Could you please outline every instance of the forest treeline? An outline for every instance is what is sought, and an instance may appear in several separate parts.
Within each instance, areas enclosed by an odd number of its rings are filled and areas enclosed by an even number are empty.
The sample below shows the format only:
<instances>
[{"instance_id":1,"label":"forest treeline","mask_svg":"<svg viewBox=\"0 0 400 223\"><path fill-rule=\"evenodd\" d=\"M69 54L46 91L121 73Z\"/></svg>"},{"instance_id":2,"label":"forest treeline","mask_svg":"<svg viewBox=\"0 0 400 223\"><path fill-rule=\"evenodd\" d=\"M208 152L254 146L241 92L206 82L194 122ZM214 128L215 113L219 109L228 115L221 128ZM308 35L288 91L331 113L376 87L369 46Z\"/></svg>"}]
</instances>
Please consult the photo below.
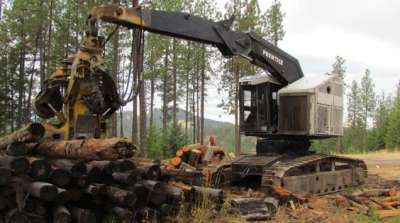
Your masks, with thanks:
<instances>
[{"instance_id":1,"label":"forest treeline","mask_svg":"<svg viewBox=\"0 0 400 223\"><path fill-rule=\"evenodd\" d=\"M235 114L235 145L238 151L241 144L238 123L238 83L240 77L262 72L242 58L224 59L216 49L202 44L119 27L106 46L105 58L106 66L117 83L120 96L125 106L110 121L110 136L127 136L140 146L142 154L160 158L170 155L178 147L186 143L202 143L206 140L204 121L208 88L213 87L210 82L217 82L219 92L227 92L228 97L221 101L220 107L230 114ZM285 15L278 0L273 0L271 7L264 11L259 8L258 0L228 0L223 9L218 9L214 0L156 0L140 2L131 0L0 0L0 134L5 134L19 128L30 121L40 121L33 111L32 106L34 96L40 91L46 78L50 76L57 66L63 59L76 52L85 33L87 14L92 7L103 4L118 4L131 7L140 4L147 8L171 11L181 11L208 18L216 21L227 19L234 15L236 19L233 29L240 31L254 31L276 45L285 37L283 22ZM354 100L353 104L349 102L348 113L353 115L347 118L348 126L342 139L314 143L314 147L320 150L335 150L340 152L355 151L364 151L387 147L399 147L399 135L394 133L400 129L399 95L371 97L373 86L369 73L361 83L354 83L347 87L349 101ZM124 109L132 112L131 133L129 137L119 123L123 122ZM335 72L341 72L345 75L344 59L338 57L334 65ZM153 113L157 106L162 109L161 126L156 126ZM116 26L104 23L100 33L106 36L113 32ZM186 113L183 121L177 119L178 106Z\"/></svg>"},{"instance_id":2,"label":"forest treeline","mask_svg":"<svg viewBox=\"0 0 400 223\"><path fill-rule=\"evenodd\" d=\"M336 139L331 139L320 141L315 141L313 144L314 149L318 151L338 153L366 153L384 149L395 150L400 148L400 79L396 87L395 92L377 92L369 69L366 69L360 81L353 80L351 83L345 83L345 94L347 105L345 114L347 115L344 120L344 133L343 137ZM341 57L337 56L335 62L332 67L332 73L337 73L344 79L346 72L345 59ZM387 83L388 85L394 83Z\"/></svg>"}]
</instances>

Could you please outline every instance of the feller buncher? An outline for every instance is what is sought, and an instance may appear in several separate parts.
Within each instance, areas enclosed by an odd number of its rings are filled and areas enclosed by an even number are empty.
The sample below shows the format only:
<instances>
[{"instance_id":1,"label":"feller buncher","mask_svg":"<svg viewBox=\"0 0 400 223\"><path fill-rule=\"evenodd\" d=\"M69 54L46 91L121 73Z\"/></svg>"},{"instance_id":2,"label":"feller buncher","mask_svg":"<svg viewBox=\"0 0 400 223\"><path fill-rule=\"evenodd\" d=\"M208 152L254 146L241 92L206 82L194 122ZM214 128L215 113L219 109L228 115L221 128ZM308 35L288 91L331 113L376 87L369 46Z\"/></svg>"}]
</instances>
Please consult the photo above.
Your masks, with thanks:
<instances>
[{"instance_id":1,"label":"feller buncher","mask_svg":"<svg viewBox=\"0 0 400 223\"><path fill-rule=\"evenodd\" d=\"M41 118L54 120L45 126L53 138L69 139L86 138L106 138L106 121L121 105L114 81L104 66L103 55L107 39L100 35L98 27L100 22L113 24L131 29L139 29L172 37L198 42L216 47L226 57L240 56L265 71L265 74L243 78L240 82L240 124L241 134L258 137L256 155L241 155L228 164L222 165L216 172L229 178L231 184L239 184L256 182L261 189L267 191L273 183L294 192L321 194L331 193L362 184L368 174L364 161L332 155L316 154L309 151L310 141L341 136L343 131L342 121L343 109L343 82L338 76L321 75L305 78L298 60L253 32L247 33L231 30L233 19L215 22L186 13L150 10L139 7L130 8L114 5L102 5L91 9L87 21L88 28L77 53L72 57L65 60L45 83L45 87L37 97L35 103L36 112ZM221 177L215 177L215 186L221 184Z\"/></svg>"}]
</instances>

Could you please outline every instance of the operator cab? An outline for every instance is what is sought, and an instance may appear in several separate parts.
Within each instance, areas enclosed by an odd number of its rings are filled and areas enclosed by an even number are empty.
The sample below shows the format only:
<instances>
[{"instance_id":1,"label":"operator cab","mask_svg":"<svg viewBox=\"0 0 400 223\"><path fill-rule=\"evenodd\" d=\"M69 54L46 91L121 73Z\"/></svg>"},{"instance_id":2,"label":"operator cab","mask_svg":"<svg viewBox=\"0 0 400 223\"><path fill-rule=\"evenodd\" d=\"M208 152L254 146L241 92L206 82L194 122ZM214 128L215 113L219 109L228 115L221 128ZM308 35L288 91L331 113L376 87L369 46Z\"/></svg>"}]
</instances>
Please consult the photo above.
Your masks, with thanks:
<instances>
[{"instance_id":1,"label":"operator cab","mask_svg":"<svg viewBox=\"0 0 400 223\"><path fill-rule=\"evenodd\" d=\"M299 140L303 140L327 138L341 136L343 132L342 120L343 114L343 84L341 78L336 75L313 75L302 78L286 86L282 87L273 77L266 75L253 76L245 77L240 80L240 93L239 97L240 111L240 129L242 133L248 136L254 136L272 139Z\"/></svg>"},{"instance_id":2,"label":"operator cab","mask_svg":"<svg viewBox=\"0 0 400 223\"><path fill-rule=\"evenodd\" d=\"M275 80L272 76L266 75L258 75L245 77L240 79L240 92L239 96L240 112L240 128L242 133L251 136L259 136L276 133L278 124L278 115L277 92L281 87L278 81Z\"/></svg>"}]
</instances>

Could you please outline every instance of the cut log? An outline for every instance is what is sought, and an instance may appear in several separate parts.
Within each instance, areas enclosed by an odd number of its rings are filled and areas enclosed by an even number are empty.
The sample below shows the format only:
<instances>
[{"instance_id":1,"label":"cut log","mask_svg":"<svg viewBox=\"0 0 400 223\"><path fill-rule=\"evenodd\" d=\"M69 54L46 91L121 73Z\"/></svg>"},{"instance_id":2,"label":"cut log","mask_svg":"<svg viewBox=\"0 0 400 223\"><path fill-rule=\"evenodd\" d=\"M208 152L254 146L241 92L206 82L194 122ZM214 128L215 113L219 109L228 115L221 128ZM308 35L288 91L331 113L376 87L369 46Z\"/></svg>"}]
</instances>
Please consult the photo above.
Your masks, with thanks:
<instances>
[{"instance_id":1,"label":"cut log","mask_svg":"<svg viewBox=\"0 0 400 223\"><path fill-rule=\"evenodd\" d=\"M180 164L181 166L182 160L181 158L177 156L177 157L172 158L169 163L176 168L179 168Z\"/></svg>"},{"instance_id":2,"label":"cut log","mask_svg":"<svg viewBox=\"0 0 400 223\"><path fill-rule=\"evenodd\" d=\"M47 223L47 222L44 216L28 213L27 212L27 216L29 217L29 223Z\"/></svg>"},{"instance_id":3,"label":"cut log","mask_svg":"<svg viewBox=\"0 0 400 223\"><path fill-rule=\"evenodd\" d=\"M136 202L135 208L140 209L148 205L150 194L150 190L142 184L140 183L136 183L133 189L136 196L137 197Z\"/></svg>"},{"instance_id":4,"label":"cut log","mask_svg":"<svg viewBox=\"0 0 400 223\"><path fill-rule=\"evenodd\" d=\"M28 198L26 202L25 208L24 208L27 212L32 213L39 215L44 215L48 212L47 211L46 207L45 207L43 202L37 199L33 198Z\"/></svg>"},{"instance_id":5,"label":"cut log","mask_svg":"<svg viewBox=\"0 0 400 223\"><path fill-rule=\"evenodd\" d=\"M92 212L90 210L78 208L76 207L72 207L70 210L70 211L72 218L72 222L79 223L96 223L96 215Z\"/></svg>"},{"instance_id":6,"label":"cut log","mask_svg":"<svg viewBox=\"0 0 400 223\"><path fill-rule=\"evenodd\" d=\"M25 189L33 196L39 199L46 201L52 201L56 199L58 192L58 191L57 187L49 183L43 182L35 182L31 183L27 183L25 186Z\"/></svg>"},{"instance_id":7,"label":"cut log","mask_svg":"<svg viewBox=\"0 0 400 223\"><path fill-rule=\"evenodd\" d=\"M88 164L87 165L87 173L90 179L91 179L96 182L108 182L116 168L113 164L116 164L110 161L93 161Z\"/></svg>"},{"instance_id":8,"label":"cut log","mask_svg":"<svg viewBox=\"0 0 400 223\"><path fill-rule=\"evenodd\" d=\"M149 180L144 180L140 182L149 190L150 195L149 199L150 203L156 206L159 206L165 202L167 197L165 191L163 191L163 188L161 183L157 181Z\"/></svg>"},{"instance_id":9,"label":"cut log","mask_svg":"<svg viewBox=\"0 0 400 223\"><path fill-rule=\"evenodd\" d=\"M103 188L103 185L99 185L101 186L92 184L90 185L83 191L86 191L84 192L93 196L97 196L99 193L102 186Z\"/></svg>"},{"instance_id":10,"label":"cut log","mask_svg":"<svg viewBox=\"0 0 400 223\"><path fill-rule=\"evenodd\" d=\"M69 202L71 198L69 197L71 197L70 192L66 190L61 188L57 188L57 194L56 203L62 205Z\"/></svg>"},{"instance_id":11,"label":"cut log","mask_svg":"<svg viewBox=\"0 0 400 223\"><path fill-rule=\"evenodd\" d=\"M365 197L375 197L386 196L390 196L390 189L374 189L370 190L361 192L356 192L351 195L356 197L360 196Z\"/></svg>"},{"instance_id":12,"label":"cut log","mask_svg":"<svg viewBox=\"0 0 400 223\"><path fill-rule=\"evenodd\" d=\"M242 216L247 222L258 221L266 221L271 219L271 216L269 214L257 213L252 213L254 214L250 214Z\"/></svg>"},{"instance_id":13,"label":"cut log","mask_svg":"<svg viewBox=\"0 0 400 223\"><path fill-rule=\"evenodd\" d=\"M32 123L6 136L0 138L0 150L5 150L9 144L10 144L14 142L22 142L24 143L37 142L44 136L45 132L45 128L41 124L37 123Z\"/></svg>"},{"instance_id":14,"label":"cut log","mask_svg":"<svg viewBox=\"0 0 400 223\"><path fill-rule=\"evenodd\" d=\"M109 212L114 220L115 221L121 223L128 223L132 222L133 216L132 212L126 209L125 209L118 207L113 207Z\"/></svg>"},{"instance_id":15,"label":"cut log","mask_svg":"<svg viewBox=\"0 0 400 223\"><path fill-rule=\"evenodd\" d=\"M383 203L385 206L396 207L400 206L400 200L393 200L395 201L383 202Z\"/></svg>"},{"instance_id":16,"label":"cut log","mask_svg":"<svg viewBox=\"0 0 400 223\"><path fill-rule=\"evenodd\" d=\"M184 197L185 201L192 202L195 200L195 191L193 187L189 185L183 184L185 183L171 181L169 184L170 185L174 187L178 188L184 192Z\"/></svg>"},{"instance_id":17,"label":"cut log","mask_svg":"<svg viewBox=\"0 0 400 223\"><path fill-rule=\"evenodd\" d=\"M11 169L17 175L24 174L28 172L29 168L29 161L24 157L5 156L1 156L3 157L0 157L0 167Z\"/></svg>"},{"instance_id":18,"label":"cut log","mask_svg":"<svg viewBox=\"0 0 400 223\"><path fill-rule=\"evenodd\" d=\"M280 200L280 203L286 203L290 200L295 200L298 202L305 202L306 200L307 199L303 196L298 194L293 193L282 187L278 185L274 184L268 187L270 188L269 193L274 197Z\"/></svg>"},{"instance_id":19,"label":"cut log","mask_svg":"<svg viewBox=\"0 0 400 223\"><path fill-rule=\"evenodd\" d=\"M132 157L134 153L134 148L133 144L124 139L116 138L110 139L92 139L80 140L58 141L46 141L41 143L37 145L36 150L38 154L43 155L47 157L62 158L81 159L89 161L94 160L114 160L128 158Z\"/></svg>"},{"instance_id":20,"label":"cut log","mask_svg":"<svg viewBox=\"0 0 400 223\"><path fill-rule=\"evenodd\" d=\"M182 149L178 149L176 152L176 156L178 157L182 157L184 154L183 150Z\"/></svg>"},{"instance_id":21,"label":"cut log","mask_svg":"<svg viewBox=\"0 0 400 223\"><path fill-rule=\"evenodd\" d=\"M199 144L189 144L191 145L187 145L182 148L185 153L186 153L194 149L200 149L206 146Z\"/></svg>"},{"instance_id":22,"label":"cut log","mask_svg":"<svg viewBox=\"0 0 400 223\"><path fill-rule=\"evenodd\" d=\"M72 218L71 214L68 209L64 206L59 206L53 209L53 222L56 223L68 223L72 222Z\"/></svg>"},{"instance_id":23,"label":"cut log","mask_svg":"<svg viewBox=\"0 0 400 223\"><path fill-rule=\"evenodd\" d=\"M113 166L115 167L114 171L119 172L125 172L132 171L136 169L136 165L135 164L132 160L125 159L121 159L119 160L113 161Z\"/></svg>"},{"instance_id":24,"label":"cut log","mask_svg":"<svg viewBox=\"0 0 400 223\"><path fill-rule=\"evenodd\" d=\"M140 176L144 179L152 180L156 180L160 178L161 174L161 170L159 165L154 163L139 163L141 164L137 164L137 170L140 174Z\"/></svg>"},{"instance_id":25,"label":"cut log","mask_svg":"<svg viewBox=\"0 0 400 223\"><path fill-rule=\"evenodd\" d=\"M12 209L6 213L5 222L8 223L24 223L29 222L29 218L27 214L22 211L20 211L17 209Z\"/></svg>"},{"instance_id":26,"label":"cut log","mask_svg":"<svg viewBox=\"0 0 400 223\"><path fill-rule=\"evenodd\" d=\"M26 157L28 160L30 164L29 176L38 181L44 181L48 179L51 170L51 166L43 159L41 159L33 157Z\"/></svg>"},{"instance_id":27,"label":"cut log","mask_svg":"<svg viewBox=\"0 0 400 223\"><path fill-rule=\"evenodd\" d=\"M88 163L87 168L87 176L90 181L95 182L100 182L101 180L102 174L102 170L98 167L93 165L89 165Z\"/></svg>"},{"instance_id":28,"label":"cut log","mask_svg":"<svg viewBox=\"0 0 400 223\"><path fill-rule=\"evenodd\" d=\"M49 175L49 181L53 184L57 186L62 188L69 184L71 181L70 173L68 171L61 169L53 167L51 167L52 169Z\"/></svg>"},{"instance_id":29,"label":"cut log","mask_svg":"<svg viewBox=\"0 0 400 223\"><path fill-rule=\"evenodd\" d=\"M400 195L397 195L389 197L383 199L382 201L385 202L399 201L400 199Z\"/></svg>"},{"instance_id":30,"label":"cut log","mask_svg":"<svg viewBox=\"0 0 400 223\"><path fill-rule=\"evenodd\" d=\"M83 175L83 176L76 178L72 178L70 184L71 185L78 188L85 188L89 186L89 185L93 182L89 180L86 175Z\"/></svg>"},{"instance_id":31,"label":"cut log","mask_svg":"<svg viewBox=\"0 0 400 223\"><path fill-rule=\"evenodd\" d=\"M100 193L106 197L112 202L121 207L125 207L129 208L134 206L136 201L136 197L135 194L125 190L116 187L110 186L104 186L100 191Z\"/></svg>"},{"instance_id":32,"label":"cut log","mask_svg":"<svg viewBox=\"0 0 400 223\"><path fill-rule=\"evenodd\" d=\"M84 189L78 188L71 188L67 191L69 192L70 201L73 202L78 202L82 197L82 195L84 191Z\"/></svg>"},{"instance_id":33,"label":"cut log","mask_svg":"<svg viewBox=\"0 0 400 223\"><path fill-rule=\"evenodd\" d=\"M400 216L400 209L395 209L393 210L378 210L375 212L378 216L378 217L382 219L392 217Z\"/></svg>"},{"instance_id":34,"label":"cut log","mask_svg":"<svg viewBox=\"0 0 400 223\"><path fill-rule=\"evenodd\" d=\"M6 150L6 154L10 156L25 156L27 153L27 148L25 144L26 143L16 141L7 145Z\"/></svg>"},{"instance_id":35,"label":"cut log","mask_svg":"<svg viewBox=\"0 0 400 223\"><path fill-rule=\"evenodd\" d=\"M140 179L139 175L137 171L133 171L124 173L118 172L116 172L112 174L113 181L119 184L130 186L134 186Z\"/></svg>"},{"instance_id":36,"label":"cut log","mask_svg":"<svg viewBox=\"0 0 400 223\"><path fill-rule=\"evenodd\" d=\"M186 171L195 171L197 170L196 167L193 166L188 164L189 163L184 162L183 161L180 165L179 169Z\"/></svg>"},{"instance_id":37,"label":"cut log","mask_svg":"<svg viewBox=\"0 0 400 223\"><path fill-rule=\"evenodd\" d=\"M378 205L382 208L390 210L394 210L396 208L392 207L392 205L388 205L384 203L377 200L378 199L370 198L370 200L374 203Z\"/></svg>"},{"instance_id":38,"label":"cut log","mask_svg":"<svg viewBox=\"0 0 400 223\"><path fill-rule=\"evenodd\" d=\"M162 172L162 175L164 179L169 180L180 181L190 185L194 185L199 186L204 185L204 176L202 171L185 170L175 169L168 170L164 169Z\"/></svg>"},{"instance_id":39,"label":"cut log","mask_svg":"<svg viewBox=\"0 0 400 223\"><path fill-rule=\"evenodd\" d=\"M10 178L12 175L12 170L7 168L1 167L0 168L0 186L6 185L10 179Z\"/></svg>"},{"instance_id":40,"label":"cut log","mask_svg":"<svg viewBox=\"0 0 400 223\"><path fill-rule=\"evenodd\" d=\"M7 207L7 202L5 197L4 196L0 196L0 211L2 211L6 209Z\"/></svg>"},{"instance_id":41,"label":"cut log","mask_svg":"<svg viewBox=\"0 0 400 223\"><path fill-rule=\"evenodd\" d=\"M88 174L94 169L97 173L98 170L95 169L98 169L101 171L101 175L112 175L112 173L117 172L126 172L131 171L136 169L136 168L135 164L130 160L125 160L108 161L108 160L97 161L93 161L87 164Z\"/></svg>"},{"instance_id":42,"label":"cut log","mask_svg":"<svg viewBox=\"0 0 400 223\"><path fill-rule=\"evenodd\" d=\"M167 203L172 204L179 204L184 201L184 191L180 188L164 183L163 185L162 183L163 190L167 195Z\"/></svg>"},{"instance_id":43,"label":"cut log","mask_svg":"<svg viewBox=\"0 0 400 223\"><path fill-rule=\"evenodd\" d=\"M56 168L65 170L69 172L71 176L71 177L78 178L86 174L87 170L86 165L86 163L82 161L78 161L67 159L52 159L47 161L49 162L49 163Z\"/></svg>"}]
</instances>

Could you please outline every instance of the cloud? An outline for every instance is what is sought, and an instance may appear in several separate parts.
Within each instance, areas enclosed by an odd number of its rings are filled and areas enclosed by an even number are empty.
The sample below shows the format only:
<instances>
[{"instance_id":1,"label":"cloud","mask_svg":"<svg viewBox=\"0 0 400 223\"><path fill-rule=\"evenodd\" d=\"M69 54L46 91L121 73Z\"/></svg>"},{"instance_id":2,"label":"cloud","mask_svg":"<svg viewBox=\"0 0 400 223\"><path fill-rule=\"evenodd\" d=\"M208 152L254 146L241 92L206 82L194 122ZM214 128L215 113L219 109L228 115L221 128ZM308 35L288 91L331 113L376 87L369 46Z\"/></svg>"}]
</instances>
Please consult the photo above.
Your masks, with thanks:
<instances>
[{"instance_id":1,"label":"cloud","mask_svg":"<svg viewBox=\"0 0 400 223\"><path fill-rule=\"evenodd\" d=\"M342 30L347 33L359 34L365 36L369 36L384 41L400 45L400 30L394 28L397 22L400 21L400 14L397 12L400 7L400 1L394 0L387 0L383 1L373 0L338 0L332 1L310 0L295 1L289 0L282 1L283 9L286 13L286 18L285 23L288 29L294 32L304 32L306 33L325 28ZM260 1L261 7L266 9L271 3L271 1Z\"/></svg>"}]
</instances>

